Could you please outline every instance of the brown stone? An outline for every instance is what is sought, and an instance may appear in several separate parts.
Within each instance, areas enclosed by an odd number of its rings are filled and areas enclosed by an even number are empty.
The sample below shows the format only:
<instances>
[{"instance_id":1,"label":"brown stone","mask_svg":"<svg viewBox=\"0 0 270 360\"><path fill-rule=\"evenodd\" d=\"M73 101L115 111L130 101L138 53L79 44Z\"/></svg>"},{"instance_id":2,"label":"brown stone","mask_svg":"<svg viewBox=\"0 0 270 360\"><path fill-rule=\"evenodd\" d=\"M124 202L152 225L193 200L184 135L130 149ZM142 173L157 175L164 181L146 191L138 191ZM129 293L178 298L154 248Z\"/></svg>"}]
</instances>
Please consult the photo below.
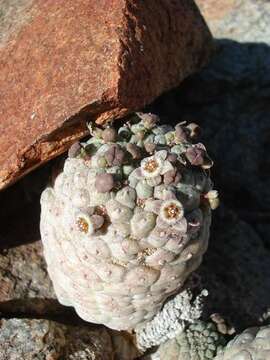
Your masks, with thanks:
<instances>
[{"instance_id":1,"label":"brown stone","mask_svg":"<svg viewBox=\"0 0 270 360\"><path fill-rule=\"evenodd\" d=\"M3 0L0 6L0 188L7 186L34 168L63 152L76 140L87 134L86 121L94 121L101 124L113 118L119 118L134 110L141 108L152 101L163 92L178 85L184 78L201 68L208 60L212 47L212 39L209 31L194 2L190 0L173 1L157 0L142 1L134 0L61 0L57 1L51 0Z\"/></svg>"},{"instance_id":2,"label":"brown stone","mask_svg":"<svg viewBox=\"0 0 270 360\"><path fill-rule=\"evenodd\" d=\"M62 359L69 360L131 360L138 358L139 352L124 334L114 332L101 326L94 326L87 324L73 325L60 323L44 319L30 319L24 318L20 319L13 318L0 320L0 360L10 359L15 360L41 359L52 360Z\"/></svg>"},{"instance_id":3,"label":"brown stone","mask_svg":"<svg viewBox=\"0 0 270 360\"><path fill-rule=\"evenodd\" d=\"M41 242L39 241L32 244L23 245L16 247L2 250L0 254L0 312L5 314L30 313L34 315L58 315L67 311L57 302L51 282L47 273L45 262L43 258Z\"/></svg>"},{"instance_id":4,"label":"brown stone","mask_svg":"<svg viewBox=\"0 0 270 360\"><path fill-rule=\"evenodd\" d=\"M237 6L237 0L195 0L195 1L200 9L207 22L210 22L222 19L223 18L233 9Z\"/></svg>"},{"instance_id":5,"label":"brown stone","mask_svg":"<svg viewBox=\"0 0 270 360\"><path fill-rule=\"evenodd\" d=\"M59 316L68 312L72 317L76 314L68 308L61 306L56 299L52 285L47 272L47 267L44 260L41 242L36 240L40 239L39 228L39 219L40 207L39 205L40 193L47 183L51 169L55 161L52 161L34 172L15 185L5 190L0 193L0 293L0 313L8 315L26 314L30 314L38 316Z\"/></svg>"},{"instance_id":6,"label":"brown stone","mask_svg":"<svg viewBox=\"0 0 270 360\"><path fill-rule=\"evenodd\" d=\"M2 250L0 254L0 302L6 301L17 298L33 297L37 296L47 298L55 298L51 282L48 277L45 262L42 253L42 246L40 241L31 244L23 245L8 249Z\"/></svg>"},{"instance_id":7,"label":"brown stone","mask_svg":"<svg viewBox=\"0 0 270 360\"><path fill-rule=\"evenodd\" d=\"M78 359L101 360L110 360L115 359L113 355L114 351L110 334L105 328L99 327L92 329L88 326L68 326L60 324L56 322L42 319L9 319L0 321L0 360L11 359L15 360L28 359L45 359L49 360L64 359L74 360Z\"/></svg>"}]
</instances>

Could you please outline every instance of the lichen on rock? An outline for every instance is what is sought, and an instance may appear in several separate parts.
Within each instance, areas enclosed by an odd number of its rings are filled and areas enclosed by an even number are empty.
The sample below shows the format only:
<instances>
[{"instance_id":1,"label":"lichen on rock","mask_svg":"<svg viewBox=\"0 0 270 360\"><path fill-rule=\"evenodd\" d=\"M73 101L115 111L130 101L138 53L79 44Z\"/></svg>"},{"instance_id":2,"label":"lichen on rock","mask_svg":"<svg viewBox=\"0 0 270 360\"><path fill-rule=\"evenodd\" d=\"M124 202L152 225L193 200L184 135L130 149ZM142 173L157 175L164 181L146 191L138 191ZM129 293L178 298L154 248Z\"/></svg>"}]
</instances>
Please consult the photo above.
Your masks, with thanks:
<instances>
[{"instance_id":1,"label":"lichen on rock","mask_svg":"<svg viewBox=\"0 0 270 360\"><path fill-rule=\"evenodd\" d=\"M152 320L147 323L137 327L136 332L136 338L138 347L143 350L168 342L172 339L174 339L185 330L187 326L197 321L201 317L204 297L208 295L207 291L205 289L197 296L195 298L190 290L185 290L168 301L161 310Z\"/></svg>"}]
</instances>

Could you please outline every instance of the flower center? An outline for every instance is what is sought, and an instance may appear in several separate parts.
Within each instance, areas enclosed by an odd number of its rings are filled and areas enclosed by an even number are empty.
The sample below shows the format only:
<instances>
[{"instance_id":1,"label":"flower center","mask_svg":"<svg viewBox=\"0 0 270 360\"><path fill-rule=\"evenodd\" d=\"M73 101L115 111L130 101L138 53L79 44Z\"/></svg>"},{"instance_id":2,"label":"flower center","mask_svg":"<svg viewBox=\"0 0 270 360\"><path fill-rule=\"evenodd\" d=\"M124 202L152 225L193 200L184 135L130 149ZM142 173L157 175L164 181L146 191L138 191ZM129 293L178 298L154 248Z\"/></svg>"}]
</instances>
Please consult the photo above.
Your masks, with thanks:
<instances>
[{"instance_id":1,"label":"flower center","mask_svg":"<svg viewBox=\"0 0 270 360\"><path fill-rule=\"evenodd\" d=\"M150 160L145 164L144 169L145 170L148 172L152 173L157 169L159 165L157 161L153 159Z\"/></svg>"},{"instance_id":2,"label":"flower center","mask_svg":"<svg viewBox=\"0 0 270 360\"><path fill-rule=\"evenodd\" d=\"M88 233L89 227L88 222L84 219L81 217L79 217L76 222L78 229L81 232Z\"/></svg>"},{"instance_id":3,"label":"flower center","mask_svg":"<svg viewBox=\"0 0 270 360\"><path fill-rule=\"evenodd\" d=\"M168 206L164 209L166 217L169 219L174 219L178 217L180 213L180 211L179 207L174 204L172 204Z\"/></svg>"}]
</instances>

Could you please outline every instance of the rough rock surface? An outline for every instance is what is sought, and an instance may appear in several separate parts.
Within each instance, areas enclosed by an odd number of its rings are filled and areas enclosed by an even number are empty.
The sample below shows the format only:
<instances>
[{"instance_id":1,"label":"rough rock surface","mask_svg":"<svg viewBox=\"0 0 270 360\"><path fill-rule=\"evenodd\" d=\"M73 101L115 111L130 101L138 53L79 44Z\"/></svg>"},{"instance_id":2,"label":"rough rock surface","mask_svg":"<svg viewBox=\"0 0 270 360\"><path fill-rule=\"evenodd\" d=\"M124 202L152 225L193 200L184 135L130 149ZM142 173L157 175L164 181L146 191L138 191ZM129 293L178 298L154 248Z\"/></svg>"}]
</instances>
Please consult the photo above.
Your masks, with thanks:
<instances>
[{"instance_id":1,"label":"rough rock surface","mask_svg":"<svg viewBox=\"0 0 270 360\"><path fill-rule=\"evenodd\" d=\"M0 360L29 360L36 359L57 360L57 359L74 360L132 360L138 357L139 353L128 337L121 333L112 332L103 327L95 327L87 325L64 325L57 322L41 319L18 319L13 318L0 320Z\"/></svg>"},{"instance_id":2,"label":"rough rock surface","mask_svg":"<svg viewBox=\"0 0 270 360\"><path fill-rule=\"evenodd\" d=\"M249 326L254 326L270 305L270 278L269 269L270 247L270 230L269 226L270 212L269 152L270 116L270 39L268 35L268 44L257 43L258 39L265 39L264 34L269 30L265 20L270 18L268 10L269 2L253 1L254 11L244 18L241 14L247 8L244 1L235 13L235 18L231 17L230 24L236 17L240 21L233 26L234 31L230 33L228 25L220 33L213 31L214 36L232 37L238 41L224 40L217 40L218 52L209 65L199 74L188 80L179 88L163 96L154 104L154 108L166 121L166 117L197 122L205 129L201 140L208 144L210 154L215 162L213 178L221 195L221 200L226 206L215 213L209 248L202 267L203 274L208 283L210 311L217 311L233 320L233 325L240 329ZM245 40L249 43L242 43L243 35L239 30L245 27ZM269 311L265 319L269 322ZM228 211L230 207L234 212ZM220 24L224 21L221 17Z\"/></svg>"},{"instance_id":3,"label":"rough rock surface","mask_svg":"<svg viewBox=\"0 0 270 360\"><path fill-rule=\"evenodd\" d=\"M164 105L169 103L171 106L169 112L176 114L178 121L180 105L183 118L201 120L202 125L207 130L204 136L204 141L209 144L210 152L216 161L216 178L223 189L223 195L230 203L232 207L241 207L241 215L253 222L266 222L269 218L267 210L270 206L268 151L269 145L269 120L270 108L269 104L270 92L270 36L267 37L268 44L257 43L258 38L263 38L263 34L269 30L265 19L270 16L268 11L269 2L257 1L257 9L261 9L259 18L256 12L245 18L248 23L245 38L248 43L238 43L243 39L242 34L237 32L241 23L237 24L233 33L228 32L227 28L223 29L222 37L234 36L237 41L223 40L217 41L218 51L216 56L208 67L178 90L163 98L159 105L161 111L165 113ZM241 7L235 15L240 16L242 12ZM225 167L227 171L222 171Z\"/></svg>"},{"instance_id":4,"label":"rough rock surface","mask_svg":"<svg viewBox=\"0 0 270 360\"><path fill-rule=\"evenodd\" d=\"M218 312L222 314L224 318L230 321L237 330L242 329L248 326L259 324L263 316L270 308L270 261L269 252L265 247L263 241L249 224L239 219L236 214L222 208L216 214L213 223L209 248L203 263L198 272L202 281L202 287L207 289L209 293L206 303L206 310L209 315Z\"/></svg>"},{"instance_id":5,"label":"rough rock surface","mask_svg":"<svg viewBox=\"0 0 270 360\"><path fill-rule=\"evenodd\" d=\"M195 0L204 15L214 36L218 38L228 38L242 42L252 41L269 43L270 35L269 23L270 11L270 4L268 0Z\"/></svg>"},{"instance_id":6,"label":"rough rock surface","mask_svg":"<svg viewBox=\"0 0 270 360\"><path fill-rule=\"evenodd\" d=\"M114 352L111 337L108 331L103 328L90 328L86 326L66 326L52 321L32 319L15 319L3 320L0 321L0 360L19 360L23 359L27 360L38 359L55 360L60 359L75 360L79 359L98 360L110 360L114 359Z\"/></svg>"},{"instance_id":7,"label":"rough rock surface","mask_svg":"<svg viewBox=\"0 0 270 360\"><path fill-rule=\"evenodd\" d=\"M262 218L260 214L270 208L269 163L268 150L269 146L270 82L270 49L269 45L252 42L254 37L251 31L249 39L250 43L242 43L226 40L218 41L219 50L217 55L213 60L208 68L183 86L175 96L180 99L183 118L191 119L202 119L202 126L207 129L202 140L209 144L210 152L215 161L216 178L220 186L224 188L223 195L232 205L242 208L244 215L254 219ZM172 111L177 111L176 107Z\"/></svg>"},{"instance_id":8,"label":"rough rock surface","mask_svg":"<svg viewBox=\"0 0 270 360\"><path fill-rule=\"evenodd\" d=\"M245 44L228 41L219 41L219 53L206 70L188 82L179 90L167 95L167 99L163 98L158 105L161 112L167 109L167 104L177 104L170 107L170 113L179 114L179 102L182 110L182 119L201 121L203 128L207 129L202 140L209 145L210 153L215 162L214 174L221 196L221 200L228 207L233 208L237 215L218 211L214 219L214 225L211 232L210 246L202 268L205 277L212 284L208 287L210 310L221 312L230 317L236 327L241 328L254 325L269 307L270 297L269 251L270 247L269 234L270 186L269 179L269 157L270 75L270 46L255 43Z\"/></svg>"},{"instance_id":9,"label":"rough rock surface","mask_svg":"<svg viewBox=\"0 0 270 360\"><path fill-rule=\"evenodd\" d=\"M101 124L109 119L120 117L151 102L163 92L178 85L182 80L202 67L208 60L212 47L212 37L194 2L185 0L176 1L152 0L144 3L134 0L100 0L78 0L75 5L73 0L47 1L32 0L8 1L4 0L0 5L0 96L0 188L10 184L29 171L67 149L74 140L83 137L86 133L85 121L94 120Z\"/></svg>"},{"instance_id":10,"label":"rough rock surface","mask_svg":"<svg viewBox=\"0 0 270 360\"><path fill-rule=\"evenodd\" d=\"M58 314L65 311L57 301L53 290L52 285L47 273L45 262L43 258L41 242L39 241L34 243L7 249L3 249L0 254L0 311L11 314L14 313L29 313L39 315L60 315Z\"/></svg>"}]
</instances>

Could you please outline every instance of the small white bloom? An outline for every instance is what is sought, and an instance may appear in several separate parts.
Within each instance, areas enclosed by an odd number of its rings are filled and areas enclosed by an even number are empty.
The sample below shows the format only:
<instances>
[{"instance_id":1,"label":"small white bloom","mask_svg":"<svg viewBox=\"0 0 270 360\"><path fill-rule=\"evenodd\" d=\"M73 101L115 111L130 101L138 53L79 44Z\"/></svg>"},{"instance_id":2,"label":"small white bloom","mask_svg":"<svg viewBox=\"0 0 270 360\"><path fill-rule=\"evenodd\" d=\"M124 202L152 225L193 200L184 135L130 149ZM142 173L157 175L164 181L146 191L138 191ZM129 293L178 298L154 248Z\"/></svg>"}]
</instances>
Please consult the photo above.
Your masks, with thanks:
<instances>
[{"instance_id":1,"label":"small white bloom","mask_svg":"<svg viewBox=\"0 0 270 360\"><path fill-rule=\"evenodd\" d=\"M169 163L165 161L165 160L167 156L167 151L165 150L159 150L155 155L146 158L141 161L141 172L144 178L154 178L161 174L163 174L165 169L166 171L168 170L163 167Z\"/></svg>"},{"instance_id":2,"label":"small white bloom","mask_svg":"<svg viewBox=\"0 0 270 360\"><path fill-rule=\"evenodd\" d=\"M78 213L75 218L76 230L86 235L91 235L93 234L95 230L94 225L92 221L88 215L84 213Z\"/></svg>"},{"instance_id":3,"label":"small white bloom","mask_svg":"<svg viewBox=\"0 0 270 360\"><path fill-rule=\"evenodd\" d=\"M142 160L141 163L141 169L142 175L146 178L153 178L159 175L161 172L163 168L163 166L164 160L163 160L155 155L154 156L148 157Z\"/></svg>"},{"instance_id":4,"label":"small white bloom","mask_svg":"<svg viewBox=\"0 0 270 360\"><path fill-rule=\"evenodd\" d=\"M168 201L164 201L161 207L160 211L160 215L162 220L169 224L174 224L182 218L184 214L184 210L182 204L177 200L166 200Z\"/></svg>"},{"instance_id":5,"label":"small white bloom","mask_svg":"<svg viewBox=\"0 0 270 360\"><path fill-rule=\"evenodd\" d=\"M219 195L217 190L213 190L209 191L206 195L207 198L209 199L213 199L218 198L218 194Z\"/></svg>"},{"instance_id":6,"label":"small white bloom","mask_svg":"<svg viewBox=\"0 0 270 360\"><path fill-rule=\"evenodd\" d=\"M212 210L214 210L218 207L220 203L218 191L214 190L212 190L208 192L205 196L206 199L208 199L209 204Z\"/></svg>"}]
</instances>

